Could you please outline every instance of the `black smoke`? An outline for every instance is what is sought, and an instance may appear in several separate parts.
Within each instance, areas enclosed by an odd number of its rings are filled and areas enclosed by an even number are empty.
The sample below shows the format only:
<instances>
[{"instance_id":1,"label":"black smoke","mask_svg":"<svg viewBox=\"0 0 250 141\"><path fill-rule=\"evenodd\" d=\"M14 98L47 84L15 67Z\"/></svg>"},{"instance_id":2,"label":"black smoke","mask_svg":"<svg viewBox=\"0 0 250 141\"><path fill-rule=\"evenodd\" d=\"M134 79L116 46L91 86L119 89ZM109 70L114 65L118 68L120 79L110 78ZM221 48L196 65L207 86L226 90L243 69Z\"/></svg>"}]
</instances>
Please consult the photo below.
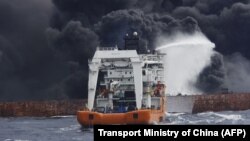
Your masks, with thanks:
<instances>
[{"instance_id":1,"label":"black smoke","mask_svg":"<svg viewBox=\"0 0 250 141\"><path fill-rule=\"evenodd\" d=\"M219 92L223 89L226 89L226 87L224 83L225 75L225 69L223 60L223 56L222 55L218 53L214 53L211 58L211 63L209 66L205 67L203 71L200 74L196 83L196 87L206 92L207 93L214 93Z\"/></svg>"},{"instance_id":2,"label":"black smoke","mask_svg":"<svg viewBox=\"0 0 250 141\"><path fill-rule=\"evenodd\" d=\"M122 48L123 44L123 37L125 33L130 33L134 31L137 31L141 37L141 47L146 45L151 49L155 47L156 40L159 36L170 35L175 32L179 31L187 33L191 33L198 30L204 32L209 39L216 44L216 51L219 51L211 58L212 62L211 65L204 69L197 81L197 87L207 93L218 92L223 88L228 87L226 84L226 72L229 68L223 64L224 61L222 55L229 56L235 52L239 52L245 57L250 58L248 50L250 30L248 28L250 16L250 8L249 0L167 0L123 1L111 0L104 4L100 4L98 8L93 8L92 5L101 2L97 0L93 0L91 4L87 4L79 0L79 1L70 2L66 0L53 0L54 3L58 10L54 15L56 20L51 25L61 25L56 28L60 28L63 25L71 20L79 20L84 26L93 30L99 37L101 46L112 46L117 45ZM239 89L231 89L234 90L239 91ZM73 6L77 4L77 8ZM93 12L90 14L86 13Z\"/></svg>"},{"instance_id":3,"label":"black smoke","mask_svg":"<svg viewBox=\"0 0 250 141\"><path fill-rule=\"evenodd\" d=\"M123 44L123 38L126 33L131 33L135 31L139 33L141 40L140 44L142 48L147 43L148 47L152 49L155 48L155 43L158 37L164 34L170 34L179 31L187 33L191 33L199 29L196 20L191 17L186 17L182 19L178 20L168 15L160 15L156 13L152 14L147 14L142 11L138 9L131 9L127 10L118 10L114 12L110 12L110 13L102 17L102 18L96 25L95 23L94 29L99 36L102 45L114 46L115 43L122 48Z\"/></svg>"},{"instance_id":4,"label":"black smoke","mask_svg":"<svg viewBox=\"0 0 250 141\"><path fill-rule=\"evenodd\" d=\"M212 64L201 73L196 86L206 92L214 92L218 91L223 87L231 86L233 77L237 71L231 66L240 66L242 60L247 63L250 58L249 49L250 25L250 5L249 0L146 0L142 1L136 0L93 0L89 1L81 0L1 0L0 3L0 100L38 99L82 98L86 97L87 89L87 80L88 74L87 61L93 54L96 46L112 46L117 45L122 48L124 34L137 31L141 37L141 47L146 45L151 49L155 48L156 41L159 36L166 35L168 36L177 31L187 33L191 33L197 31L202 31L210 40L216 44L216 51L225 56L217 55L211 58ZM236 84L232 89L236 91L242 91L246 89ZM240 67L244 75L249 75L247 71L248 67Z\"/></svg>"},{"instance_id":5,"label":"black smoke","mask_svg":"<svg viewBox=\"0 0 250 141\"><path fill-rule=\"evenodd\" d=\"M47 40L45 34L45 30L49 27L50 17L52 10L52 4L50 1L28 0L21 1L17 0L1 0L0 3L0 69L0 99L3 100L35 99L37 98L42 99L50 96L46 91L58 80L59 74L56 73L57 64L53 58L53 51L47 44Z\"/></svg>"},{"instance_id":6,"label":"black smoke","mask_svg":"<svg viewBox=\"0 0 250 141\"><path fill-rule=\"evenodd\" d=\"M97 35L93 31L88 28L83 28L81 22L77 21L71 21L63 28L62 32L56 29L49 28L47 31L49 45L53 47L55 51L55 55L56 59L60 60L66 64L70 70L70 74L66 75L62 83L62 87L66 94L71 98L79 98L83 97L85 91L86 94L88 80L88 60L92 57L94 52L96 48L99 44L99 40Z\"/></svg>"},{"instance_id":7,"label":"black smoke","mask_svg":"<svg viewBox=\"0 0 250 141\"><path fill-rule=\"evenodd\" d=\"M245 93L250 91L250 86L249 88L250 81L250 77L249 73L250 67L250 60L244 57L239 53L235 53L233 54L225 57L225 67L227 68L226 72L226 76L227 76L225 79L226 85L232 90L236 91L245 92Z\"/></svg>"}]
</instances>

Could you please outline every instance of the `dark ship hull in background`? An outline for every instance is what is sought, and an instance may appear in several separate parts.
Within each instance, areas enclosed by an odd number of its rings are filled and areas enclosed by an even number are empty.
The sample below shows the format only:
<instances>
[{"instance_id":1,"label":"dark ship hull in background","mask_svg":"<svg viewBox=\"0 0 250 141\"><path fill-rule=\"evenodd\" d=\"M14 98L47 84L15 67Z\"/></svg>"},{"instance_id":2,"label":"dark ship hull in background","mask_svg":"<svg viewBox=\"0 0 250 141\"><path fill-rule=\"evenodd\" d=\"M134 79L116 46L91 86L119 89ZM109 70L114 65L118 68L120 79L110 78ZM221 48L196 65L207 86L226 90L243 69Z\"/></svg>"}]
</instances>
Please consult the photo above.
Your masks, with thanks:
<instances>
[{"instance_id":1,"label":"dark ship hull in background","mask_svg":"<svg viewBox=\"0 0 250 141\"><path fill-rule=\"evenodd\" d=\"M171 106L166 106L169 112L189 112L196 113L210 111L232 111L245 110L250 109L250 93L234 93L230 94L218 94L202 95L180 96L173 96L167 97L167 105L173 105ZM8 117L27 116L31 116L44 117L48 116L69 115L76 115L77 111L82 110L82 107L86 104L87 100L52 100L50 101L35 101L13 102L0 102L0 117ZM170 108L174 106L176 108ZM175 103L175 105L171 104Z\"/></svg>"}]
</instances>

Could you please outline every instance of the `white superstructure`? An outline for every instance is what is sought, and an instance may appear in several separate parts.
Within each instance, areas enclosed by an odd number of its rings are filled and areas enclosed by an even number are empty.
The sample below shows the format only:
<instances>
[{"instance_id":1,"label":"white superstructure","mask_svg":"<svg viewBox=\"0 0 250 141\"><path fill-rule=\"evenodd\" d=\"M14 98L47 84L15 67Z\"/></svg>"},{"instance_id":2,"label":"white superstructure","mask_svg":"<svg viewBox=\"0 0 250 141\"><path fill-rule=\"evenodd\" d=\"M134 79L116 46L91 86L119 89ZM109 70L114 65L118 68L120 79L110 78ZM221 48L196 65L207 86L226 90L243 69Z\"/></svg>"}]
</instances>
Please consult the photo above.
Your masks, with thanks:
<instances>
[{"instance_id":1,"label":"white superstructure","mask_svg":"<svg viewBox=\"0 0 250 141\"><path fill-rule=\"evenodd\" d=\"M160 54L159 52L150 53L150 52L138 54L138 49L134 49L130 47L125 48L125 50L120 50L116 47L98 47L93 57L89 62L89 76L88 99L88 109L92 111L94 104L97 107L108 107L112 109L114 108L114 100L127 100L130 96L132 101L134 97L136 108L139 109L146 107L150 107L154 106L157 107L157 94L161 95L165 93L161 91L160 87L165 87L164 76L164 71L163 60L164 54ZM137 34L133 33L133 40L136 40ZM151 98L152 95L155 98ZM95 102L95 96L96 97L96 103Z\"/></svg>"}]
</instances>

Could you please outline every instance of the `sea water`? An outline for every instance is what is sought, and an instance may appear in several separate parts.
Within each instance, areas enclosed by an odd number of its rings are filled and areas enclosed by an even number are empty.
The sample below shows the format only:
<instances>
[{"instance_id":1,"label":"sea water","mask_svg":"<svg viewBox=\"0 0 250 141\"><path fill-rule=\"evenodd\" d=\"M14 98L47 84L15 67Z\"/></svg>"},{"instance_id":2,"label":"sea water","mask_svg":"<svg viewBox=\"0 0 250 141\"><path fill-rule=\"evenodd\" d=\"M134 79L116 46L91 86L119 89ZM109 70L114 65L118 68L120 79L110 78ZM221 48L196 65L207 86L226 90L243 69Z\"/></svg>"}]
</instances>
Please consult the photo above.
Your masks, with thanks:
<instances>
[{"instance_id":1,"label":"sea water","mask_svg":"<svg viewBox=\"0 0 250 141\"><path fill-rule=\"evenodd\" d=\"M0 133L0 140L3 141L45 141L49 140L58 141L93 141L93 129L82 129L78 123L75 116L59 116L53 117L48 118L42 117L29 117L7 118L0 118L0 126L1 124ZM175 113L177 114L166 113L166 117L165 121L159 124L168 125L176 125L180 124L182 125L193 124L197 125L202 124L202 125L207 124L225 125L238 124L246 124L250 125L250 109L245 111L234 111L212 112L207 112L195 114Z\"/></svg>"}]
</instances>

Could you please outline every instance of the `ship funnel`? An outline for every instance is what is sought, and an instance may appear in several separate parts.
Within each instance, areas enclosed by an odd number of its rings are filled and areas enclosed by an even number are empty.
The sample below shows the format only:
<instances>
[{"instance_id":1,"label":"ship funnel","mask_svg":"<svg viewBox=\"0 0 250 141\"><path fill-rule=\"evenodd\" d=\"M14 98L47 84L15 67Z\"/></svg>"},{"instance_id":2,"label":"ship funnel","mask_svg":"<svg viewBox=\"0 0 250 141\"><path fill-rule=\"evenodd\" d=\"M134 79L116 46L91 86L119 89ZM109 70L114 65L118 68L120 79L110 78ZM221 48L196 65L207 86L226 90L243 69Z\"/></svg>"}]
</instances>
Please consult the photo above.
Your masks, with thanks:
<instances>
[{"instance_id":1,"label":"ship funnel","mask_svg":"<svg viewBox=\"0 0 250 141\"><path fill-rule=\"evenodd\" d=\"M125 46L124 49L127 50L136 50L138 54L148 53L147 52L147 51L146 47L144 47L140 46L140 40L138 32L137 33L136 31L131 34L131 35L127 33L124 38L125 42Z\"/></svg>"},{"instance_id":2,"label":"ship funnel","mask_svg":"<svg viewBox=\"0 0 250 141\"><path fill-rule=\"evenodd\" d=\"M125 50L137 50L139 47L139 39L138 34L139 33L135 32L131 35L128 34L128 32L124 38L125 42Z\"/></svg>"}]
</instances>

